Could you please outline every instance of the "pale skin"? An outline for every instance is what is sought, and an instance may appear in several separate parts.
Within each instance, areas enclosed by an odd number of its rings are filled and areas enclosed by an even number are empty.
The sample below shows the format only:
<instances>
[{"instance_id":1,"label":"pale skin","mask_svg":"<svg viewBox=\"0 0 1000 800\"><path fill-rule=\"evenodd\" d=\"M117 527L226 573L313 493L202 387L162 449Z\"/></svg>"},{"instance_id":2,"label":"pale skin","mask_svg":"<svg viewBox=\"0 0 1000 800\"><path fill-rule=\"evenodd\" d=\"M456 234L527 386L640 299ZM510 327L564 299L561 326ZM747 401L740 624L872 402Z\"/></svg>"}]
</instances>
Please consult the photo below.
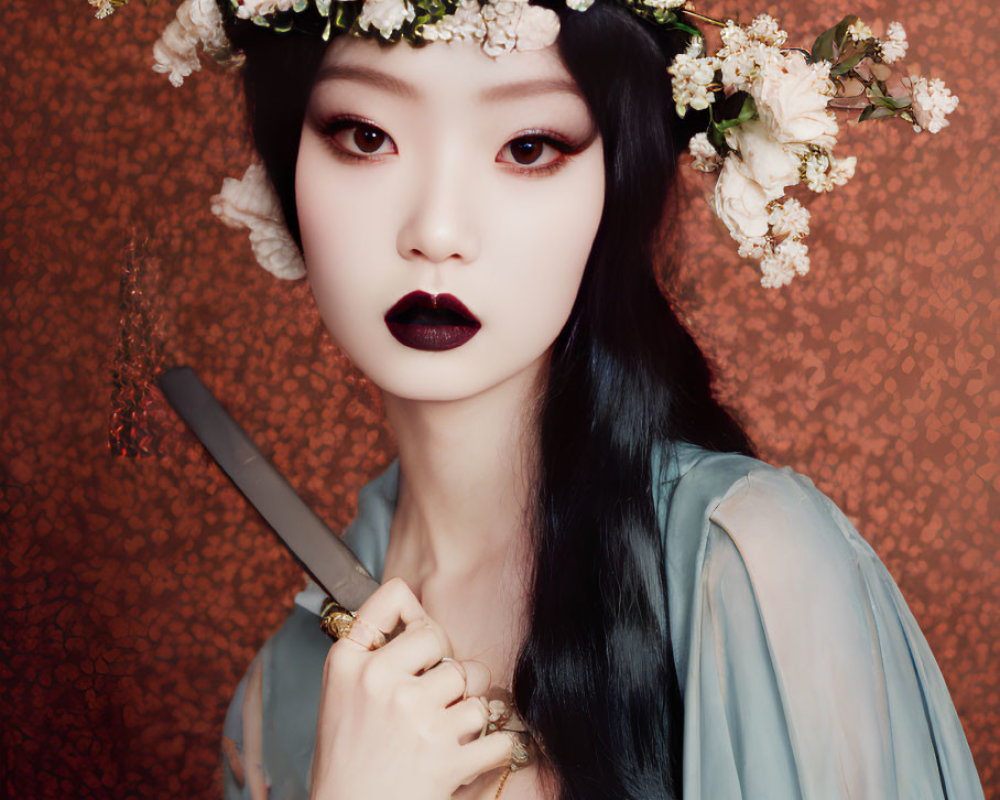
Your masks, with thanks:
<instances>
[{"instance_id":1,"label":"pale skin","mask_svg":"<svg viewBox=\"0 0 1000 800\"><path fill-rule=\"evenodd\" d=\"M511 755L511 740L501 732L479 737L485 715L477 696L491 686L509 687L525 628L531 565L527 518L536 463L535 410L554 342L570 312L601 215L604 193L603 148L587 106L554 48L491 59L474 43L384 48L365 40L345 38L330 46L310 100L297 166L296 199L310 284L330 335L379 387L399 446L400 486L381 587L358 612L366 626L403 632L375 651L349 639L334 644L326 664L312 776L312 800L492 798ZM414 291L457 296L482 324L473 339L452 350L434 353L406 346L390 336L383 316L401 296ZM504 798L549 798L555 793L530 766L509 778ZM255 796L267 796L258 771L260 741L247 739L248 780Z\"/></svg>"}]
</instances>

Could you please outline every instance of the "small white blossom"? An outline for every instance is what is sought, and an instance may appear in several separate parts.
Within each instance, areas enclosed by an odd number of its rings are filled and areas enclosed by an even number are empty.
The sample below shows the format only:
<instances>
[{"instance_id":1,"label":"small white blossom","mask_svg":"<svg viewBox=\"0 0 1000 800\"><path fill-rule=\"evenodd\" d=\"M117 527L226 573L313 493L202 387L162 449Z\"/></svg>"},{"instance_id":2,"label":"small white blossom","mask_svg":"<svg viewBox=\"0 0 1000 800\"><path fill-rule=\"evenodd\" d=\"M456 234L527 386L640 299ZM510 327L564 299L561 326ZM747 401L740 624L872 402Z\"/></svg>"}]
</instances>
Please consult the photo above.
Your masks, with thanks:
<instances>
[{"instance_id":1,"label":"small white blossom","mask_svg":"<svg viewBox=\"0 0 1000 800\"><path fill-rule=\"evenodd\" d=\"M781 29L777 21L768 14L759 14L746 29L747 35L752 39L768 45L779 46L785 43L787 39L787 33Z\"/></svg>"},{"instance_id":2,"label":"small white blossom","mask_svg":"<svg viewBox=\"0 0 1000 800\"><path fill-rule=\"evenodd\" d=\"M905 56L908 48L908 44L906 34L902 25L898 21L890 22L887 30L886 39L880 41L879 46L882 63L891 64Z\"/></svg>"},{"instance_id":3,"label":"small white blossom","mask_svg":"<svg viewBox=\"0 0 1000 800\"><path fill-rule=\"evenodd\" d=\"M873 33L869 26L859 19L857 19L847 28L847 35L853 42L862 42L873 38Z\"/></svg>"},{"instance_id":4,"label":"small white blossom","mask_svg":"<svg viewBox=\"0 0 1000 800\"><path fill-rule=\"evenodd\" d=\"M432 25L425 25L421 31L421 37L426 41L472 40L482 42L486 36L486 25L482 17L480 3L476 0L463 0L456 8L452 14L448 14Z\"/></svg>"},{"instance_id":5,"label":"small white blossom","mask_svg":"<svg viewBox=\"0 0 1000 800\"><path fill-rule=\"evenodd\" d=\"M786 198L783 203L772 205L768 218L769 227L773 236L779 238L801 239L809 234L810 213L796 198Z\"/></svg>"},{"instance_id":6,"label":"small white blossom","mask_svg":"<svg viewBox=\"0 0 1000 800\"><path fill-rule=\"evenodd\" d=\"M218 195L213 196L211 200L212 212L229 227L249 229L251 246L256 259L263 268L282 279L295 279L305 276L305 267L300 253L286 227L279 200L263 166L254 162L247 169L242 179L226 178Z\"/></svg>"},{"instance_id":7,"label":"small white blossom","mask_svg":"<svg viewBox=\"0 0 1000 800\"><path fill-rule=\"evenodd\" d=\"M919 77L908 81L911 91L912 103L911 107L915 120L914 127L916 131L926 130L936 134L950 123L945 117L956 109L959 99L950 92L941 79L930 79Z\"/></svg>"},{"instance_id":8,"label":"small white blossom","mask_svg":"<svg viewBox=\"0 0 1000 800\"><path fill-rule=\"evenodd\" d=\"M830 179L835 186L843 186L854 176L856 169L857 159L854 155L843 159L834 159L830 172Z\"/></svg>"},{"instance_id":9,"label":"small white blossom","mask_svg":"<svg viewBox=\"0 0 1000 800\"><path fill-rule=\"evenodd\" d=\"M291 10L294 0L236 0L234 4L236 8L236 14L239 18L246 19L250 19L262 17L279 12L285 12Z\"/></svg>"},{"instance_id":10,"label":"small white blossom","mask_svg":"<svg viewBox=\"0 0 1000 800\"><path fill-rule=\"evenodd\" d=\"M411 22L415 17L415 10L407 0L364 0L357 24L361 30L376 29L382 38L388 39L396 32L401 29L406 22Z\"/></svg>"},{"instance_id":11,"label":"small white blossom","mask_svg":"<svg viewBox=\"0 0 1000 800\"><path fill-rule=\"evenodd\" d=\"M773 251L765 255L760 262L760 266L762 274L761 285L765 288L779 288L791 282L796 275L804 275L809 272L810 264L808 253L808 248L803 242L793 239L787 239L775 247Z\"/></svg>"},{"instance_id":12,"label":"small white blossom","mask_svg":"<svg viewBox=\"0 0 1000 800\"><path fill-rule=\"evenodd\" d=\"M567 7L574 11L583 12L589 9L596 0L566 0Z\"/></svg>"},{"instance_id":13,"label":"small white blossom","mask_svg":"<svg viewBox=\"0 0 1000 800\"><path fill-rule=\"evenodd\" d=\"M772 252L771 242L770 237L759 237L745 238L739 242L738 251L738 255L742 258L751 258L757 260L761 259Z\"/></svg>"},{"instance_id":14,"label":"small white blossom","mask_svg":"<svg viewBox=\"0 0 1000 800\"><path fill-rule=\"evenodd\" d=\"M115 5L113 0L89 0L89 4L96 8L95 15L96 19L104 19L113 13L115 9Z\"/></svg>"},{"instance_id":15,"label":"small white blossom","mask_svg":"<svg viewBox=\"0 0 1000 800\"><path fill-rule=\"evenodd\" d=\"M686 0L644 0L642 4L646 7L659 11L668 11L683 6Z\"/></svg>"},{"instance_id":16,"label":"small white blossom","mask_svg":"<svg viewBox=\"0 0 1000 800\"><path fill-rule=\"evenodd\" d=\"M697 110L705 110L715 99L714 91L710 89L720 62L714 57L702 57L695 54L701 52L701 43L692 41L686 52L678 54L667 71L672 77L672 88L677 114L683 118L688 107Z\"/></svg>"},{"instance_id":17,"label":"small white blossom","mask_svg":"<svg viewBox=\"0 0 1000 800\"><path fill-rule=\"evenodd\" d=\"M856 166L856 157L850 157L843 159L836 159L827 151L813 150L803 162L802 177L812 191L819 193L832 191L835 187L844 185L854 174Z\"/></svg>"},{"instance_id":18,"label":"small white blossom","mask_svg":"<svg viewBox=\"0 0 1000 800\"><path fill-rule=\"evenodd\" d=\"M705 172L714 172L721 168L722 159L715 147L711 144L705 131L694 135L689 143L689 151L694 159L692 167L697 170Z\"/></svg>"}]
</instances>

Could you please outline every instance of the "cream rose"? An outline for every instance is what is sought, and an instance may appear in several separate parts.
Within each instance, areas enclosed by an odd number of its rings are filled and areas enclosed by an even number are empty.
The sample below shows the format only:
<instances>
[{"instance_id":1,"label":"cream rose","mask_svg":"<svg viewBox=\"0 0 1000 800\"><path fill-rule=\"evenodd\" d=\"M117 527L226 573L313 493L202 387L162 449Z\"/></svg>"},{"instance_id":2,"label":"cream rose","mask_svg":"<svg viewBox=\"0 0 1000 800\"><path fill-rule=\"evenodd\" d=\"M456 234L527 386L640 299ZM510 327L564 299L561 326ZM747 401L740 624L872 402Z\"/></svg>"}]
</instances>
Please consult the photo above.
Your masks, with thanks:
<instances>
[{"instance_id":1,"label":"cream rose","mask_svg":"<svg viewBox=\"0 0 1000 800\"><path fill-rule=\"evenodd\" d=\"M740 158L733 166L759 186L769 200L783 196L785 187L798 183L801 158L806 149L804 145L782 143L774 139L768 126L759 119L754 119L730 129L726 135L728 144L739 153Z\"/></svg>"},{"instance_id":2,"label":"cream rose","mask_svg":"<svg viewBox=\"0 0 1000 800\"><path fill-rule=\"evenodd\" d=\"M401 29L405 22L412 21L415 17L415 9L405 0L365 0L358 21L358 27L364 31L373 26L384 39L388 39L397 31Z\"/></svg>"},{"instance_id":3,"label":"cream rose","mask_svg":"<svg viewBox=\"0 0 1000 800\"><path fill-rule=\"evenodd\" d=\"M752 83L751 92L757 104L759 116L765 122L773 138L781 142L814 144L829 149L835 145L838 125L833 113L826 106L833 90L829 78L829 62L808 64L801 53L786 53L763 65L759 75Z\"/></svg>"},{"instance_id":4,"label":"cream rose","mask_svg":"<svg viewBox=\"0 0 1000 800\"><path fill-rule=\"evenodd\" d=\"M516 25L516 49L520 51L526 51L543 49L553 44L557 39L560 28L559 18L555 12L549 9L525 4L521 10L521 14Z\"/></svg>"},{"instance_id":5,"label":"cream rose","mask_svg":"<svg viewBox=\"0 0 1000 800\"><path fill-rule=\"evenodd\" d=\"M727 227L734 239L738 241L763 237L768 234L768 216L767 205L771 199L760 186L742 170L735 156L728 156L725 161L716 183L713 199L714 211Z\"/></svg>"}]
</instances>

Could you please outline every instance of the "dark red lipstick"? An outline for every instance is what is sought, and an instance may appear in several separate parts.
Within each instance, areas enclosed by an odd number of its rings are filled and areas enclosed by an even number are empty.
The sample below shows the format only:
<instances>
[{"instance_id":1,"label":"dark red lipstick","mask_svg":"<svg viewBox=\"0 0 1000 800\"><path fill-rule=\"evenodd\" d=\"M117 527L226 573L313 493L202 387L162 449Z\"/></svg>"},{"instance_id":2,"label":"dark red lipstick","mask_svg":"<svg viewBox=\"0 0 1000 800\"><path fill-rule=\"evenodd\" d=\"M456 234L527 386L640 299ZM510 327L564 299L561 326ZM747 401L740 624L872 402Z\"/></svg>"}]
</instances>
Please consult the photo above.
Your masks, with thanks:
<instances>
[{"instance_id":1,"label":"dark red lipstick","mask_svg":"<svg viewBox=\"0 0 1000 800\"><path fill-rule=\"evenodd\" d=\"M455 296L448 294L434 295L421 291L415 291L404 296L385 314L385 322L392 335L405 346L424 351L442 351L457 348L472 338L482 325L479 321Z\"/></svg>"}]
</instances>

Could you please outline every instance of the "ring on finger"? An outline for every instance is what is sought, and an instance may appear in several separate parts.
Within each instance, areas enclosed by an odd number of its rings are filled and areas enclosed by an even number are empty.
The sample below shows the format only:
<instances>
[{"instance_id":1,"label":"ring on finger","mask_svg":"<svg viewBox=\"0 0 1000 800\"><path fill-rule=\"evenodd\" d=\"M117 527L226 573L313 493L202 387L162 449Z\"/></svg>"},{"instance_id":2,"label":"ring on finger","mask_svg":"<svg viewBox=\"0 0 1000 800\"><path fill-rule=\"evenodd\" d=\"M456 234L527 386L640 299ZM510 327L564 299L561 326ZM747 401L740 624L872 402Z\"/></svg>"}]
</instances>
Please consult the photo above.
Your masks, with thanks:
<instances>
[{"instance_id":1,"label":"ring on finger","mask_svg":"<svg viewBox=\"0 0 1000 800\"><path fill-rule=\"evenodd\" d=\"M446 656L441 658L441 663L447 663L453 666L462 679L463 683L462 697L460 698L463 700L467 699L468 695L468 676L464 665L459 661L451 657Z\"/></svg>"}]
</instances>

